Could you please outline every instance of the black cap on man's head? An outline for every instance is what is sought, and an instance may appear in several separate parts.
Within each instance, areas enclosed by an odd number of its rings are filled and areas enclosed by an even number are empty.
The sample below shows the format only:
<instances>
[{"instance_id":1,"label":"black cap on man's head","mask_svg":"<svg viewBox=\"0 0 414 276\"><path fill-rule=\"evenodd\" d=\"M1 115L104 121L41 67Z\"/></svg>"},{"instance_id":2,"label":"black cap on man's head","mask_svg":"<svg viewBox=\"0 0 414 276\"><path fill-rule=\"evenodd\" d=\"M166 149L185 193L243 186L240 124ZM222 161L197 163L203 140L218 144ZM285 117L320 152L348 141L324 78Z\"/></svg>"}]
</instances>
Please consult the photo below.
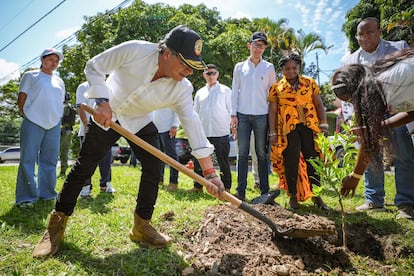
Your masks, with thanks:
<instances>
[{"instance_id":1,"label":"black cap on man's head","mask_svg":"<svg viewBox=\"0 0 414 276\"><path fill-rule=\"evenodd\" d=\"M251 43L257 41L263 41L266 45L268 44L267 40L267 36L264 33L260 32L254 32L251 37L250 42Z\"/></svg>"},{"instance_id":2,"label":"black cap on man's head","mask_svg":"<svg viewBox=\"0 0 414 276\"><path fill-rule=\"evenodd\" d=\"M202 47L202 41L200 36L194 31L183 25L179 25L171 30L165 37L164 40L167 47L175 51L179 56L187 65L196 70L203 70L207 68L201 57Z\"/></svg>"}]
</instances>

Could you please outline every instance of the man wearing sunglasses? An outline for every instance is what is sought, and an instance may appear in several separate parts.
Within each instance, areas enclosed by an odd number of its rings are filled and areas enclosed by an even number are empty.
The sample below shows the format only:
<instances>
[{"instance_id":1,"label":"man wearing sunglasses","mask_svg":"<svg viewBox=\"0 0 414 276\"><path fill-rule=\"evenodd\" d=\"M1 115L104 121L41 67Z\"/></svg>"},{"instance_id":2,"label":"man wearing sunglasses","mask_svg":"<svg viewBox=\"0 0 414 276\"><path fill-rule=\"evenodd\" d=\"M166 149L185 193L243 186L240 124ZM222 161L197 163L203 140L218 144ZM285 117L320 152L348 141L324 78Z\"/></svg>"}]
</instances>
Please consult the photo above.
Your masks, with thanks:
<instances>
[{"instance_id":1,"label":"man wearing sunglasses","mask_svg":"<svg viewBox=\"0 0 414 276\"><path fill-rule=\"evenodd\" d=\"M231 89L225 85L218 82L219 73L215 64L207 64L207 69L202 73L207 85L197 91L194 100L194 111L199 114L200 119L205 133L208 139L215 146L215 152L220 169L220 177L225 187L226 191L230 192L231 184L232 180L231 175L230 163L228 157L230 149L230 144L229 137L230 133L231 109ZM196 182L195 183L193 188L188 191L197 192L202 192L203 186ZM195 172L201 175L202 171L197 161L195 163Z\"/></svg>"},{"instance_id":2,"label":"man wearing sunglasses","mask_svg":"<svg viewBox=\"0 0 414 276\"><path fill-rule=\"evenodd\" d=\"M235 196L244 201L247 183L248 167L248 159L250 147L250 142L251 132L253 131L255 139L255 148L258 161L259 187L262 194L268 193L269 187L268 179L269 169L269 162L267 157L268 125L267 121L268 113L268 96L270 87L276 82L276 75L274 67L272 63L263 60L262 56L267 47L267 36L261 32L253 33L247 46L250 51L250 55L246 60L236 64L233 72L231 124L232 128L236 128L238 140L238 184Z\"/></svg>"}]
</instances>

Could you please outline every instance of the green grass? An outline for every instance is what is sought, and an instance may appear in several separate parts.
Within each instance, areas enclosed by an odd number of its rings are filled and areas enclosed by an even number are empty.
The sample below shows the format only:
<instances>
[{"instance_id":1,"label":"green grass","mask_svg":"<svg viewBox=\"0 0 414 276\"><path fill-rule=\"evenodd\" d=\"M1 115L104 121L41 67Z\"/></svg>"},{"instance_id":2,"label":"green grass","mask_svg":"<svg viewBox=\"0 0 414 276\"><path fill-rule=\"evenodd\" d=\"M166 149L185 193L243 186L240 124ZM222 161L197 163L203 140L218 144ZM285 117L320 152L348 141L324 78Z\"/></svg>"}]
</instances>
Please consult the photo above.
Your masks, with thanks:
<instances>
[{"instance_id":1,"label":"green grass","mask_svg":"<svg viewBox=\"0 0 414 276\"><path fill-rule=\"evenodd\" d=\"M184 192L192 187L192 180L182 174L179 177L179 191L170 193L160 188L159 195L153 219L154 226L174 238L174 244L166 249L151 249L133 243L129 240L128 233L133 221L133 213L140 175L140 168L115 165L112 169L113 185L117 190L116 194L100 194L98 190L99 174L95 174L93 180L94 185L92 199L79 199L74 213L69 219L62 251L52 258L41 260L31 258L32 251L45 229L49 214L55 204L48 202L37 202L33 208L22 209L14 206L15 196L15 181L17 173L17 166L1 166L0 237L0 275L181 275L181 271L189 265L184 259L185 253L181 246L182 242L199 228L199 223L207 207L221 203L206 193L201 195L191 194ZM374 229L387 229L387 233L392 230L396 242L401 245L411 246L414 229L413 221L397 220L394 206L388 206L391 212L367 214L354 214L355 207L363 203L363 183L359 184L355 198L345 200L346 211L352 213L348 217L348 223L367 223ZM338 203L333 193L329 191L322 191L322 196L326 203L334 209L327 215L340 226L340 220ZM388 264L397 271L408 272L412 270L414 257L411 253L406 259L392 261ZM386 176L386 203L392 205L395 192L393 176ZM253 178L249 173L247 196L249 200L259 195L253 188ZM175 213L175 219L167 224L159 216L171 210ZM282 206L286 206L287 198L284 192L275 200ZM359 268L364 267L364 257L352 260ZM277 182L277 176L273 174L269 177L271 185ZM59 178L56 190L60 190L63 180ZM236 185L236 178L233 171L233 193ZM311 205L310 200L303 205Z\"/></svg>"}]
</instances>

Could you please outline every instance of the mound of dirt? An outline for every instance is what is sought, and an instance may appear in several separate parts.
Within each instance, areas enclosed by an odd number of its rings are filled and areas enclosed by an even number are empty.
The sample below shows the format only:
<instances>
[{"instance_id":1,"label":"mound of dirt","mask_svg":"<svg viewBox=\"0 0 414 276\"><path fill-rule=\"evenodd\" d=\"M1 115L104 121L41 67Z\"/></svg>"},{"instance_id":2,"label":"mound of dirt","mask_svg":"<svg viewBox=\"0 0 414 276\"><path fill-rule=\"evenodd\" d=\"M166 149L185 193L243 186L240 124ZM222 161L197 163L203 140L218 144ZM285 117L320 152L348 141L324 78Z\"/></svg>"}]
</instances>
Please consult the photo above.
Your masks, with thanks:
<instances>
[{"instance_id":1,"label":"mound of dirt","mask_svg":"<svg viewBox=\"0 0 414 276\"><path fill-rule=\"evenodd\" d=\"M277 205L251 205L255 208L285 229L291 228L304 229L329 229L331 235L317 236L304 239L286 238L274 234L267 225L248 214L228 204L209 208L198 231L189 235L188 240L184 245L185 252L185 258L192 266L183 271L183 275L199 275L205 273L213 275L309 275L324 274L328 272L335 274L345 272L358 273L352 266L350 258L355 255L352 251L343 249L338 231L334 231L335 223L322 216L312 215L300 216ZM389 268L380 264L376 259L368 257L377 255L378 249L377 245L365 257L375 270L384 274L390 273ZM359 244L360 248L364 248L369 252L369 246L364 238L374 239L375 235L361 235L353 236L352 244ZM375 244L389 245L389 243L379 240ZM353 229L362 232L364 227ZM352 232L352 228L347 230Z\"/></svg>"}]
</instances>

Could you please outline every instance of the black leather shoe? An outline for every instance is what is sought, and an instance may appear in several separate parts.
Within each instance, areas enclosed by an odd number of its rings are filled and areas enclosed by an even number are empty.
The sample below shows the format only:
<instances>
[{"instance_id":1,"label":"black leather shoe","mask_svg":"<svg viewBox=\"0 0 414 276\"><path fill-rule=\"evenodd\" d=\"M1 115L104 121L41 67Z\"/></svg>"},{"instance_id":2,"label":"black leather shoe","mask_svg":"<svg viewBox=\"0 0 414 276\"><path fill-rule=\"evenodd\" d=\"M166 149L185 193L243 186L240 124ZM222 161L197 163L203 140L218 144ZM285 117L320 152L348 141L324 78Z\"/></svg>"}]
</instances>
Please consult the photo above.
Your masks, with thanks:
<instances>
[{"instance_id":1,"label":"black leather shoe","mask_svg":"<svg viewBox=\"0 0 414 276\"><path fill-rule=\"evenodd\" d=\"M296 210L300 208L300 204L299 206L296 196L291 196L289 202L289 207L292 209Z\"/></svg>"},{"instance_id":2,"label":"black leather shoe","mask_svg":"<svg viewBox=\"0 0 414 276\"><path fill-rule=\"evenodd\" d=\"M329 210L329 208L323 201L321 197L317 196L313 197L312 196L312 200L315 205L322 210Z\"/></svg>"},{"instance_id":3,"label":"black leather shoe","mask_svg":"<svg viewBox=\"0 0 414 276\"><path fill-rule=\"evenodd\" d=\"M236 192L236 193L232 195L234 196L240 200L242 201L246 201L246 198L238 194L240 193Z\"/></svg>"}]
</instances>

